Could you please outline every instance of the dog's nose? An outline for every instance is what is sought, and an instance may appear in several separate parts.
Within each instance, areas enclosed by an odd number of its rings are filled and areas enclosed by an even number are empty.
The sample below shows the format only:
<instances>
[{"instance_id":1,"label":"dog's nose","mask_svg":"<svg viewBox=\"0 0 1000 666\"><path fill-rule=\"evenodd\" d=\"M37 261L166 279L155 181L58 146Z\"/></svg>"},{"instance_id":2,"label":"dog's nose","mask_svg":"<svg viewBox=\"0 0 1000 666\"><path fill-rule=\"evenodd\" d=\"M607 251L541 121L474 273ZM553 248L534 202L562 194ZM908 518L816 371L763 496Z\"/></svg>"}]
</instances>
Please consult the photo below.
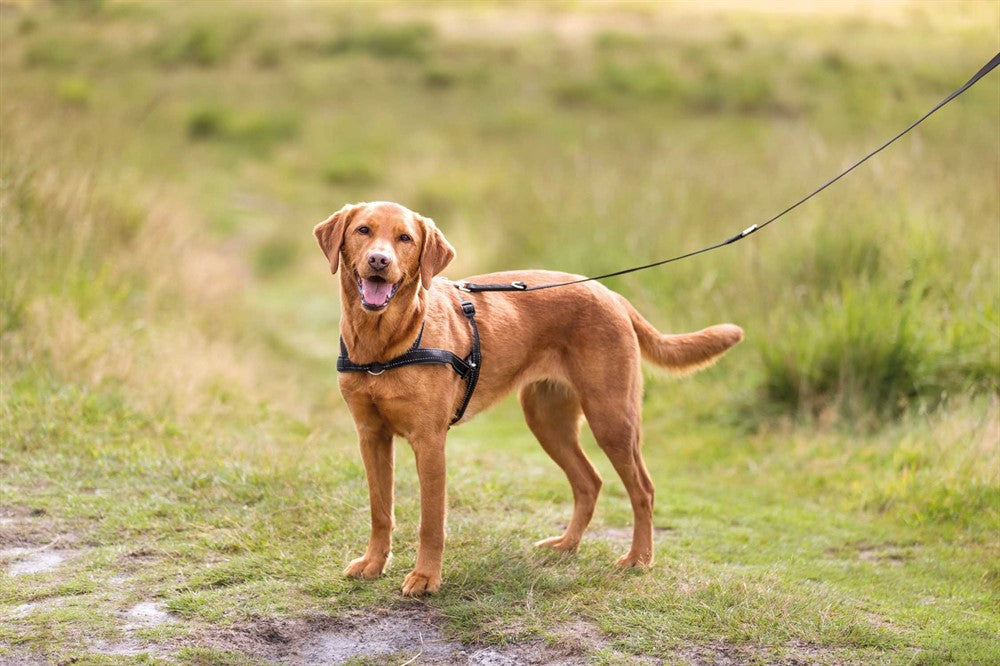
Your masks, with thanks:
<instances>
[{"instance_id":1,"label":"dog's nose","mask_svg":"<svg viewBox=\"0 0 1000 666\"><path fill-rule=\"evenodd\" d=\"M386 268L391 262L390 256L382 252L374 251L369 253L368 260L369 265L376 271L380 271Z\"/></svg>"}]
</instances>

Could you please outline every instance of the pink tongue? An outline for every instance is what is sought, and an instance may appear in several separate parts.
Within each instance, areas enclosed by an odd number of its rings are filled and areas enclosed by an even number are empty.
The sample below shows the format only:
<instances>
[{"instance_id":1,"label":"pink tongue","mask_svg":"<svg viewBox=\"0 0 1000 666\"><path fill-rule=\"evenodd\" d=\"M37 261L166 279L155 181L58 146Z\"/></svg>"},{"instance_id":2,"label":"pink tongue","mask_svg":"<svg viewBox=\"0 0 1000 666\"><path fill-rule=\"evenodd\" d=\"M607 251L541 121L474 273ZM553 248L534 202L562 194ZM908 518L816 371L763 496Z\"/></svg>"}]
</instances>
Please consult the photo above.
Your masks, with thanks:
<instances>
[{"instance_id":1,"label":"pink tongue","mask_svg":"<svg viewBox=\"0 0 1000 666\"><path fill-rule=\"evenodd\" d=\"M387 301L393 285L388 282L380 282L368 279L362 279L362 291L365 302L371 305L378 306L382 305Z\"/></svg>"}]
</instances>

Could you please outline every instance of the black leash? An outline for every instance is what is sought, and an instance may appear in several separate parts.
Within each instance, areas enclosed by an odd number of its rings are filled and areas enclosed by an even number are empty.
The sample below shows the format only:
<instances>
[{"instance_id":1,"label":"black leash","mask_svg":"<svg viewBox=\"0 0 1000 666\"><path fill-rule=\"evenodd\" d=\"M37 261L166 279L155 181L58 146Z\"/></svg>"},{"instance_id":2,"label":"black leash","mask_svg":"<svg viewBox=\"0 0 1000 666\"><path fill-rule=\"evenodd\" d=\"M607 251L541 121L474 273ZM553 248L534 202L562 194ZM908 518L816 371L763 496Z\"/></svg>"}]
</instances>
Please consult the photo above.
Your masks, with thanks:
<instances>
[{"instance_id":1,"label":"black leash","mask_svg":"<svg viewBox=\"0 0 1000 666\"><path fill-rule=\"evenodd\" d=\"M420 347L424 326L422 325L415 342L407 352L383 363L377 361L369 364L358 364L351 361L344 340L340 337L340 355L337 360L337 372L365 372L374 376L380 375L385 371L407 365L441 364L450 366L467 384L463 399L450 425L457 423L463 416L468 406L477 384L481 365L480 339L475 319L475 309L472 303L462 300L461 305L463 313L468 320L472 331L472 348L468 357L464 359L448 350Z\"/></svg>"},{"instance_id":2,"label":"black leash","mask_svg":"<svg viewBox=\"0 0 1000 666\"><path fill-rule=\"evenodd\" d=\"M647 264L597 276L562 282L529 286L525 282L517 281L507 284L480 284L465 282L454 283L459 290L469 292L506 291L533 291L566 286L618 276L667 264L708 252L736 242L760 230L795 209L839 180L868 160L898 140L948 103L963 93L1000 64L1000 53L998 53L971 78L962 86L953 92L917 120L886 142L825 183L809 194L762 223L752 225L741 232L721 242L677 256Z\"/></svg>"}]
</instances>

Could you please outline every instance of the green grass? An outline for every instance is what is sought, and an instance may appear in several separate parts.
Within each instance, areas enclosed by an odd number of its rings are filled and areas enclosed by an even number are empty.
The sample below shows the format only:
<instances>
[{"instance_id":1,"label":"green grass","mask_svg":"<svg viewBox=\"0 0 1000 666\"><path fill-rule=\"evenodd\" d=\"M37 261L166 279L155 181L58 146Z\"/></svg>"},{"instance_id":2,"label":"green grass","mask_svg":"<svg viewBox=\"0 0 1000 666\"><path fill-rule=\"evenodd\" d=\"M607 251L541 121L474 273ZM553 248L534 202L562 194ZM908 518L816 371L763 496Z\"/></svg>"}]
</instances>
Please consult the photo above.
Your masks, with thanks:
<instances>
[{"instance_id":1,"label":"green grass","mask_svg":"<svg viewBox=\"0 0 1000 666\"><path fill-rule=\"evenodd\" d=\"M997 51L998 10L990 4L885 6L869 14L791 15L645 5L532 7L363 5L296 6L87 2L9 7L0 18L0 479L0 567L22 560L16 546L67 555L54 571L0 577L0 661L37 656L80 663L244 663L259 622L323 621L398 608L400 580L415 560L418 487L408 446L398 441L396 548L388 575L370 584L344 580L339 571L364 548L368 499L351 420L336 388L336 287L310 233L313 225L348 201L391 198L434 218L459 251L450 277L528 265L595 274L653 260L725 238L787 205L932 106ZM585 446L607 482L590 532L576 557L537 552L531 542L558 533L571 513L568 485L528 432L513 399L450 434L448 535L442 592L426 602L449 639L492 645L567 645L567 628L582 623L600 637L578 649L596 663L616 663L630 653L668 660L852 663L988 663L1000 660L1000 547L998 167L998 79L995 73L875 161L780 222L734 247L610 283L664 330L681 331L729 320L744 326L748 341L705 373L678 382L650 369L645 399L645 456L657 487L657 564L646 575L617 572L609 564L626 549L631 512L620 482L588 434ZM172 613L166 624L131 628L122 613L148 600ZM103 654L123 643L135 654Z\"/></svg>"}]
</instances>

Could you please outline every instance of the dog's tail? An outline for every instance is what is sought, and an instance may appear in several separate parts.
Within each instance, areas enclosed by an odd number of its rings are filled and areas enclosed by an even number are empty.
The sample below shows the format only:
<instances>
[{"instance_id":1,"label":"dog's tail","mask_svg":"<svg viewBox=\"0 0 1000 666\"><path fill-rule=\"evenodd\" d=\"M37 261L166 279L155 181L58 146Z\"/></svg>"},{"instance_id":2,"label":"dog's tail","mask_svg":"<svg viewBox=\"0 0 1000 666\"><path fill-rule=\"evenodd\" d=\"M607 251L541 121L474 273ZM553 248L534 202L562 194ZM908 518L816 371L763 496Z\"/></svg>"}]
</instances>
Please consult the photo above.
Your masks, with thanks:
<instances>
[{"instance_id":1,"label":"dog's tail","mask_svg":"<svg viewBox=\"0 0 1000 666\"><path fill-rule=\"evenodd\" d=\"M621 298L629 314L632 324L637 336L643 357L652 362L680 374L690 373L713 364L726 351L744 339L744 332L738 325L728 323L711 326L696 332L680 334L662 334L640 315L634 307L625 299Z\"/></svg>"}]
</instances>

